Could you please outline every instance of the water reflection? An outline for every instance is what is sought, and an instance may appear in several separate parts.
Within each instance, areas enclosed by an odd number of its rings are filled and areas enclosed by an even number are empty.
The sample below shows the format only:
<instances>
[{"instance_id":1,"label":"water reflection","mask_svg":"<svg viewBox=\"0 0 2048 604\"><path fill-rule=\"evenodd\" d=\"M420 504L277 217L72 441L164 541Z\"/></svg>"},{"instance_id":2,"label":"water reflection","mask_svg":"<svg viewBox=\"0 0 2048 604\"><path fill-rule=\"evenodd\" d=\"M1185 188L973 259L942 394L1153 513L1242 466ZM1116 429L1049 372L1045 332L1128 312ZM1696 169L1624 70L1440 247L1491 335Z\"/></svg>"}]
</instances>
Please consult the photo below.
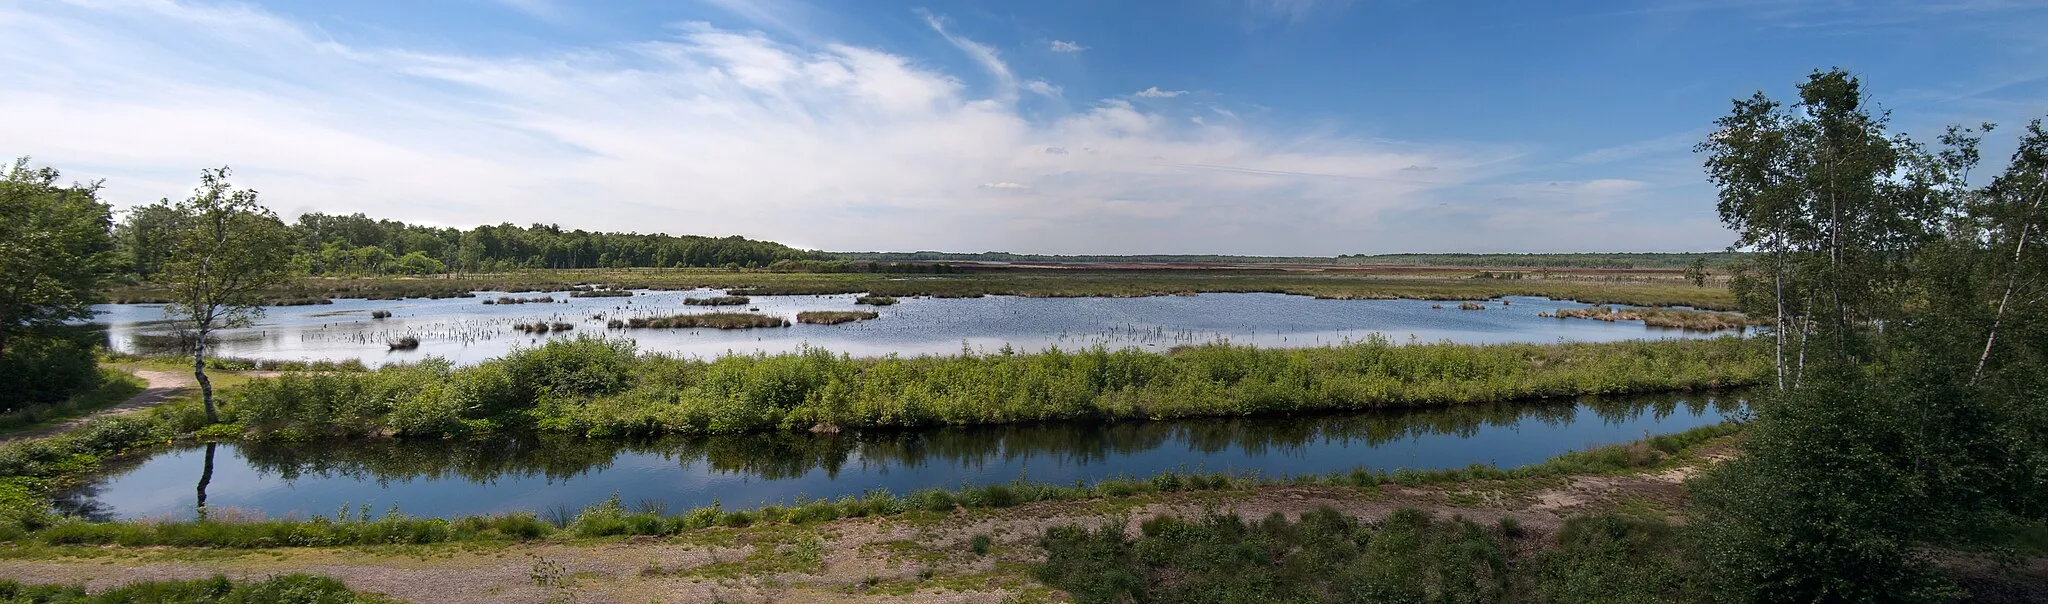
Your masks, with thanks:
<instances>
[{"instance_id":1,"label":"water reflection","mask_svg":"<svg viewBox=\"0 0 2048 604\"><path fill-rule=\"evenodd\" d=\"M453 515L585 505L618 492L626 501L661 500L672 510L719 501L731 506L771 503L799 496L831 497L879 487L894 490L1006 481L1022 477L1049 482L1091 481L1118 475L1142 476L1171 469L1283 474L1336 472L1364 465L1378 469L1462 467L1474 463L1521 466L1568 451L1716 423L1743 406L1736 396L1662 396L1513 405L1482 405L1400 412L1098 424L1075 423L814 435L789 433L626 441L526 435L471 441L362 441L341 443L220 445L229 455L216 463L212 444L173 448L116 463L104 475L67 495L62 505L76 513L101 518L191 514L191 476L200 475L200 504L223 506L278 515L321 512L345 503L395 505L417 515ZM167 497L168 490L184 491L185 497Z\"/></svg>"}]
</instances>

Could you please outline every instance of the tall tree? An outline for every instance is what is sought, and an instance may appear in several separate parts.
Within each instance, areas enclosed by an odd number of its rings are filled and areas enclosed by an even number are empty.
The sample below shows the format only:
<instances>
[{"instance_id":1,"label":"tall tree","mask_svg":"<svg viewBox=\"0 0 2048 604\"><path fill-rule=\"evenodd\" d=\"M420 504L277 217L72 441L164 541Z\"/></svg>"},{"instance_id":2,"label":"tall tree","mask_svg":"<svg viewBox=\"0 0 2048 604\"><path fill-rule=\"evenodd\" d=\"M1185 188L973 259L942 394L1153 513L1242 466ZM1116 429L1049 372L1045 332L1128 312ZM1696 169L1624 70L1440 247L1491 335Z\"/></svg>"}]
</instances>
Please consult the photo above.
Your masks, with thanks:
<instances>
[{"instance_id":1,"label":"tall tree","mask_svg":"<svg viewBox=\"0 0 2048 604\"><path fill-rule=\"evenodd\" d=\"M166 198L157 205L169 208L174 220L167 240L170 252L159 279L172 290L170 312L193 339L193 372L199 384L208 422L219 421L212 390L204 365L208 337L216 330L245 326L261 315L260 296L263 291L287 281L293 236L283 223L258 201L258 193L250 189L234 189L228 180L229 168L202 171L200 185L190 198L174 204Z\"/></svg>"},{"instance_id":2,"label":"tall tree","mask_svg":"<svg viewBox=\"0 0 2048 604\"><path fill-rule=\"evenodd\" d=\"M1887 134L1885 115L1871 108L1856 77L1834 70L1814 72L1799 88L1799 102L1784 108L1760 93L1741 101L1700 150L1708 154L1708 174L1721 189L1721 217L1738 232L1737 248L1760 251L1754 270L1737 284L1749 312L1770 317L1779 346L1780 387L1757 398L1739 457L1717 465L1689 484L1697 554L1718 602L1945 601L1958 592L1929 562L1933 550L1990 548L2011 525L2048 522L2048 378L2048 318L2041 309L2043 264L2028 241L2043 219L2038 203L2047 138L2032 127L2006 171L1985 189L1969 187L1982 129L1951 128L1935 153L1905 136Z\"/></svg>"},{"instance_id":3,"label":"tall tree","mask_svg":"<svg viewBox=\"0 0 2048 604\"><path fill-rule=\"evenodd\" d=\"M58 186L59 172L47 167L30 170L26 156L15 161L0 181L0 356L5 353L10 342L25 330L57 326L69 321L89 318L97 289L112 268L111 209L97 199L99 183Z\"/></svg>"}]
</instances>

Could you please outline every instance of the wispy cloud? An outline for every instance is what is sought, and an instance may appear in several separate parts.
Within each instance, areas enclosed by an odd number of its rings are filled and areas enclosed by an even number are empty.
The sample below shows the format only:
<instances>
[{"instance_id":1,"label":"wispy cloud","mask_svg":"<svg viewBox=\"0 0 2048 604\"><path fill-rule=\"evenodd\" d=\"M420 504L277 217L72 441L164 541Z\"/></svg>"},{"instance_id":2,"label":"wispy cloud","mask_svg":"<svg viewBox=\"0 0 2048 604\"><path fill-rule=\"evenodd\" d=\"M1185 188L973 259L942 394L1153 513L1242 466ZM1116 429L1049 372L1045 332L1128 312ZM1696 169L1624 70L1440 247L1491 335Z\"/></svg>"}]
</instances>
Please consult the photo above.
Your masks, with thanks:
<instances>
[{"instance_id":1,"label":"wispy cloud","mask_svg":"<svg viewBox=\"0 0 2048 604\"><path fill-rule=\"evenodd\" d=\"M1062 53L1078 53L1087 49L1077 42L1060 40L1052 40L1049 45L1049 50L1053 52Z\"/></svg>"},{"instance_id":2,"label":"wispy cloud","mask_svg":"<svg viewBox=\"0 0 2048 604\"><path fill-rule=\"evenodd\" d=\"M1625 185L1584 184L1557 194L1540 185L1493 185L1520 154L1507 144L1402 142L1255 120L1188 121L1201 107L1141 107L1121 98L1026 110L1014 103L1018 89L1058 93L1049 80L1020 78L994 51L927 14L928 25L1000 83L989 92L925 61L872 48L694 24L630 44L534 50L514 57L367 45L329 38L320 28L242 5L140 0L104 0L90 4L0 3L0 156L30 154L79 178L108 178L108 197L123 206L183 195L200 167L229 165L279 213L354 212L434 224L555 222L580 228L756 236L827 249L1009 249L1046 252L1178 252L1315 254L1428 249L1498 249L1524 232L1568 242L1603 240L1617 249L1664 249L1683 239L1664 229L1585 223L1577 218L1612 209L1579 199L1632 199ZM1510 225L1445 211L1511 195L1527 199ZM1183 92L1151 88L1137 96L1170 98Z\"/></svg>"},{"instance_id":3,"label":"wispy cloud","mask_svg":"<svg viewBox=\"0 0 2048 604\"><path fill-rule=\"evenodd\" d=\"M917 9L918 14L923 17L929 26L946 40L965 53L985 70L995 80L998 99L1008 103L1015 100L1018 87L1017 79L1008 66L999 57L998 53L992 48L984 44L949 32L942 17L923 9Z\"/></svg>"},{"instance_id":4,"label":"wispy cloud","mask_svg":"<svg viewBox=\"0 0 2048 604\"><path fill-rule=\"evenodd\" d=\"M1134 93L1134 96L1146 98L1172 98L1181 96L1187 93L1187 91L1181 90L1163 90L1155 86Z\"/></svg>"}]
</instances>

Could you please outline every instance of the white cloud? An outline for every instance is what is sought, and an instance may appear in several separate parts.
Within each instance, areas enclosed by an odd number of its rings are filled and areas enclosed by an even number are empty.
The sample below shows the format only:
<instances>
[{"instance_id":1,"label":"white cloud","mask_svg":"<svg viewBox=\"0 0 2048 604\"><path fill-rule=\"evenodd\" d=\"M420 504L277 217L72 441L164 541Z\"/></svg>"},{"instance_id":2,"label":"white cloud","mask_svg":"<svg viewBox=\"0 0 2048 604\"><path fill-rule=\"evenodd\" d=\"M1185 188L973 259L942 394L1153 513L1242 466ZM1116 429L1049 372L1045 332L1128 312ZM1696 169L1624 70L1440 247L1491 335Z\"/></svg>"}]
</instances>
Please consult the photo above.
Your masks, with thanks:
<instances>
[{"instance_id":1,"label":"white cloud","mask_svg":"<svg viewBox=\"0 0 2048 604\"><path fill-rule=\"evenodd\" d=\"M1042 80L1033 79L1022 84L1025 89L1043 96L1056 98L1061 96L1063 91L1061 87Z\"/></svg>"},{"instance_id":2,"label":"white cloud","mask_svg":"<svg viewBox=\"0 0 2048 604\"><path fill-rule=\"evenodd\" d=\"M1075 41L1052 40L1049 45L1049 50L1053 52L1064 53L1078 53L1087 49Z\"/></svg>"},{"instance_id":3,"label":"white cloud","mask_svg":"<svg viewBox=\"0 0 2048 604\"><path fill-rule=\"evenodd\" d=\"M1186 94L1188 91L1180 90L1162 90L1156 86L1154 86L1134 93L1135 96L1147 98L1174 98Z\"/></svg>"},{"instance_id":4,"label":"white cloud","mask_svg":"<svg viewBox=\"0 0 2048 604\"><path fill-rule=\"evenodd\" d=\"M1661 249L1675 244L1671 230L1581 224L1543 211L1550 206L1588 212L1532 185L1523 219L1497 228L1481 219L1435 220L1440 203L1509 194L1485 183L1511 170L1515 149L1480 143L1419 143L1359 137L1341 131L1228 119L1192 126L1189 113L1145 109L1116 98L1061 111L1016 106L1017 89L1058 92L1051 82L1019 79L991 48L953 33L936 15L928 23L998 83L983 91L930 62L870 48L825 42L799 45L766 34L690 24L633 44L539 50L508 56L370 46L331 38L320 28L239 5L145 0L103 0L92 3L0 4L0 157L29 154L77 179L108 178L107 196L122 207L186 194L201 167L229 165L280 214L353 212L440 225L552 222L573 228L754 236L827 249L999 249L1060 253L1319 253L1498 247L1502 230L1578 242L1613 231L1614 248ZM1589 197L1628 199L1625 184L1584 184Z\"/></svg>"}]
</instances>

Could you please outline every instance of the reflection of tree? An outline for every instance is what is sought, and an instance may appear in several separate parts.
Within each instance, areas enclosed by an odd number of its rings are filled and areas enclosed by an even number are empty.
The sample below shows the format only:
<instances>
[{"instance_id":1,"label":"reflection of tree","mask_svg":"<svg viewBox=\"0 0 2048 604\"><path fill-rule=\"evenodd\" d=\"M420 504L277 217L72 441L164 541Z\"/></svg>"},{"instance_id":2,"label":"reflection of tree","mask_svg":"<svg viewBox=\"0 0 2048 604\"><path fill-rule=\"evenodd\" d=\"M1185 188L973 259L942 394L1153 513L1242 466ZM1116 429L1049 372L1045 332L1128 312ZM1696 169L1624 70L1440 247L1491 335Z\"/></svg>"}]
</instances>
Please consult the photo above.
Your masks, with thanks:
<instances>
[{"instance_id":1,"label":"reflection of tree","mask_svg":"<svg viewBox=\"0 0 2048 604\"><path fill-rule=\"evenodd\" d=\"M626 441L550 436L510 436L468 441L375 440L311 444L243 444L241 453L255 469L290 480L306 476L330 476L379 481L460 478L484 484L506 476L563 479L605 468L622 453L659 455L683 465L702 464L713 471L775 479L795 478L817 470L834 477L853 461L868 467L916 468L935 463L969 466L1012 461L1028 457L1063 465L1099 463L1181 442L1191 451L1213 453L1236 449L1255 454L1304 450L1327 440L1373 446L1425 436L1472 437L1485 427L1511 427L1538 423L1555 427L1594 419L1614 425L1647 417L1661 420L1677 413L1731 413L1742 407L1739 397L1663 396L1528 404L1467 405L1418 410L1172 421L959 427L914 431L874 431L827 435L783 433Z\"/></svg>"},{"instance_id":2,"label":"reflection of tree","mask_svg":"<svg viewBox=\"0 0 2048 604\"><path fill-rule=\"evenodd\" d=\"M205 446L202 474L197 485L197 500L195 508L195 513L198 518L203 519L207 518L207 488L211 481L214 469L216 452L218 444L214 442L208 442Z\"/></svg>"}]
</instances>

